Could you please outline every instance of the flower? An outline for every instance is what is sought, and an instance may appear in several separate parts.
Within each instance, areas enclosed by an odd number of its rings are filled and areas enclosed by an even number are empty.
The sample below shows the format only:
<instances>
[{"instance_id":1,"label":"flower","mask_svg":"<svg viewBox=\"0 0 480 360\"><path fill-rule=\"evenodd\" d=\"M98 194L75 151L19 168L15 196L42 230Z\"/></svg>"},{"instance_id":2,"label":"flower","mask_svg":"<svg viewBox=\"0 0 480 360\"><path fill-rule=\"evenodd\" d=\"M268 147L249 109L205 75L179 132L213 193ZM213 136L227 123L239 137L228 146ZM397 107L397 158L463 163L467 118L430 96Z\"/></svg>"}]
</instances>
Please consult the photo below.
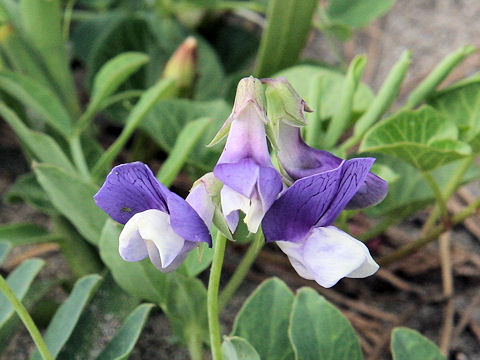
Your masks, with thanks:
<instances>
[{"instance_id":1,"label":"flower","mask_svg":"<svg viewBox=\"0 0 480 360\"><path fill-rule=\"evenodd\" d=\"M302 138L300 132L300 127L306 124L304 112L312 111L284 77L277 79L266 79L262 80L267 86L266 96L267 100L267 109L271 119L279 163L288 176L294 181L308 176L337 168L344 160L326 151L313 148L307 145ZM382 201L388 192L388 183L373 173L369 172L360 187L346 207L348 209L356 209L372 206Z\"/></svg>"},{"instance_id":2,"label":"flower","mask_svg":"<svg viewBox=\"0 0 480 360\"><path fill-rule=\"evenodd\" d=\"M291 187L284 191L267 212L262 222L263 231L267 242L276 241L279 246L287 255L292 265L300 276L312 280L325 287L331 287L344 277L364 277L369 276L376 272L378 267L364 244L332 225L339 214L361 188L375 159L371 158L358 158L341 162L337 167L298 179Z\"/></svg>"},{"instance_id":3,"label":"flower","mask_svg":"<svg viewBox=\"0 0 480 360\"><path fill-rule=\"evenodd\" d=\"M133 162L114 167L103 185L94 197L96 204L114 220L125 225L119 237L119 253L124 260L133 262L142 260L148 256L155 267L164 272L170 272L175 270L192 250L201 242L207 242L211 247L211 238L207 225L209 217L209 208L204 206L199 192L195 191L191 196L190 203L172 192L157 180L148 166L140 162Z\"/></svg>"},{"instance_id":4,"label":"flower","mask_svg":"<svg viewBox=\"0 0 480 360\"><path fill-rule=\"evenodd\" d=\"M265 128L267 120L264 108L263 89L261 82L257 79L252 77L243 79L239 82L234 107L232 113L213 142L228 132L228 136L224 150L214 169L214 174L224 185L221 191L221 206L231 232L235 231L239 219L238 210L242 210L245 214L245 221L249 231L253 233L257 231L263 217L274 201L282 188L281 176L273 166L269 156Z\"/></svg>"}]
</instances>

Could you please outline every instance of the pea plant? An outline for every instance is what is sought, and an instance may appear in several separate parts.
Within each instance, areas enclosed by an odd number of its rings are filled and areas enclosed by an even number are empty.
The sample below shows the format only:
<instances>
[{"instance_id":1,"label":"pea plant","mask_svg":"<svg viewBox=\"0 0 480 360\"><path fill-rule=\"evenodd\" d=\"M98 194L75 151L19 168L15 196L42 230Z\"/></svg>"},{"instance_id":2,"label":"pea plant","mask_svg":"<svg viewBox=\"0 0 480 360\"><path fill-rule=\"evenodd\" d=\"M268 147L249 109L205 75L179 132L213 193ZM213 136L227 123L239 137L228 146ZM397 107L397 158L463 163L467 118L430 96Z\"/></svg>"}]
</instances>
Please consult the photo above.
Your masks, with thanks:
<instances>
[{"instance_id":1,"label":"pea plant","mask_svg":"<svg viewBox=\"0 0 480 360\"><path fill-rule=\"evenodd\" d=\"M263 281L246 300L234 320L233 329L222 329L218 318L244 280L264 245L274 243L285 254L297 275L329 289L344 277L363 278L374 275L380 267L402 260L479 211L479 198L451 217L446 204L461 185L479 179L475 160L480 148L480 121L478 113L480 79L476 74L439 90L440 83L475 49L468 45L447 56L404 98L398 97L411 61L409 51L404 51L376 94L361 80L367 59L361 54L347 64L339 55L338 44L393 6L392 2L331 0L319 5L317 0L211 1L43 0L0 0L0 114L18 138L32 171L19 177L5 195L5 202L23 202L48 215L49 224L28 222L0 225L0 265L13 247L28 244L57 243L72 275L41 281L37 276L46 262L28 258L5 277L0 276L0 352L5 349L21 320L37 346L30 359L128 359L153 308L158 307L168 318L177 343L187 348L191 359L204 359L209 351L212 359L363 359L363 350L352 326L340 310L308 286L293 292L280 277ZM419 211L429 211L419 238L380 257L368 249L368 241ZM445 359L435 344L414 330L397 326L390 337L393 359ZM299 59L312 27L323 33L339 63L334 66ZM65 301L51 309L43 336L36 325L35 310L49 292L60 286L69 293ZM233 242L248 244L248 249L225 285L220 287L221 268ZM360 213L370 218L372 226L355 238L349 228L350 220ZM105 344L97 345L107 316L119 323ZM225 14L234 14L244 22L265 26L260 38L258 29L224 21ZM192 189L171 186L181 173L193 183ZM106 135L113 128L114 138Z\"/></svg>"}]
</instances>

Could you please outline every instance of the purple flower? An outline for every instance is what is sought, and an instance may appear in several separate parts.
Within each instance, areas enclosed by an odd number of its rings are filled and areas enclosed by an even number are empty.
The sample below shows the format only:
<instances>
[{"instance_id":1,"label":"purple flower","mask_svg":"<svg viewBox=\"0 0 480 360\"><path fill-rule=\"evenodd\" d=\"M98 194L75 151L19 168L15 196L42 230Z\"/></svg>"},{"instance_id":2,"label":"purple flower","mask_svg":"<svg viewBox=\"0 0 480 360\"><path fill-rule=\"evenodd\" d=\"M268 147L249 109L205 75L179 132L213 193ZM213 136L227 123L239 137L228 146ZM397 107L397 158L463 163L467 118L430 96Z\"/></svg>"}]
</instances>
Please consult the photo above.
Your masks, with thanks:
<instances>
[{"instance_id":1,"label":"purple flower","mask_svg":"<svg viewBox=\"0 0 480 360\"><path fill-rule=\"evenodd\" d=\"M260 80L250 77L241 80L238 86L234 107L232 113L218 134L224 134L229 129L228 136L224 150L214 169L214 174L224 185L221 191L221 206L231 232L235 231L239 219L238 210L245 212L245 222L250 232L256 232L266 211L270 208L282 188L282 183L280 175L272 165L268 151L265 127L267 120L263 104L263 90Z\"/></svg>"},{"instance_id":2,"label":"purple flower","mask_svg":"<svg viewBox=\"0 0 480 360\"><path fill-rule=\"evenodd\" d=\"M314 280L319 284L325 287L330 287L337 283L342 277L365 277L377 272L378 266L370 255L365 245L332 225L339 214L361 188L367 177L371 166L374 162L374 158L358 158L341 162L338 167L300 178L289 188L285 190L265 215L262 224L266 242L276 241L279 246L288 256L291 263L300 276Z\"/></svg>"},{"instance_id":3,"label":"purple flower","mask_svg":"<svg viewBox=\"0 0 480 360\"><path fill-rule=\"evenodd\" d=\"M133 262L142 260L148 256L154 265L163 272L170 272L175 270L192 250L201 242L207 242L211 247L211 237L205 221L209 219L208 207L205 207L200 192L191 192L191 199L184 200L160 183L155 177L147 165L140 162L135 162L117 166L111 171L103 185L94 197L96 204L114 220L125 225L119 237L119 253L124 260Z\"/></svg>"},{"instance_id":4,"label":"purple flower","mask_svg":"<svg viewBox=\"0 0 480 360\"><path fill-rule=\"evenodd\" d=\"M304 111L311 112L305 102L295 91L285 78L261 80L267 85L267 99L269 115L275 119L273 132L276 139L277 156L280 164L290 178L294 181L311 175L338 168L343 160L326 151L313 148L307 145L301 137L300 128L306 124ZM382 201L388 192L388 184L382 179L374 174L369 172L361 186L346 207L348 209L362 208L374 205Z\"/></svg>"}]
</instances>

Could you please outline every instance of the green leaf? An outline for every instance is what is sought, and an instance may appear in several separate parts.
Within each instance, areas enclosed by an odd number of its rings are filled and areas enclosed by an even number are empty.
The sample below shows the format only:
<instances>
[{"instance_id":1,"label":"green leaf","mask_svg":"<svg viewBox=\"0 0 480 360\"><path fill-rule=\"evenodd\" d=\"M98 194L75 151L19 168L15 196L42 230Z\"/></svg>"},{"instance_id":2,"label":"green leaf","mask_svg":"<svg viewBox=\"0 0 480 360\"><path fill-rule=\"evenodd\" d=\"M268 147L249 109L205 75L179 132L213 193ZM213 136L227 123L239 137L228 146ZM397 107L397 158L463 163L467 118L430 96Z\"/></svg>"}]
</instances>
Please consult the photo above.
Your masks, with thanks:
<instances>
[{"instance_id":1,"label":"green leaf","mask_svg":"<svg viewBox=\"0 0 480 360\"><path fill-rule=\"evenodd\" d=\"M94 204L93 197L98 190L96 186L85 181L76 175L70 174L55 166L47 164L35 164L33 168L39 182L42 187L48 195L55 208L72 222L81 235L93 244L98 244L103 226L107 215Z\"/></svg>"},{"instance_id":2,"label":"green leaf","mask_svg":"<svg viewBox=\"0 0 480 360\"><path fill-rule=\"evenodd\" d=\"M166 160L163 164L157 176L160 182L169 187L176 177L184 165L187 159L191 154L193 150L206 131L211 126L212 120L209 118L202 118L197 120L187 123L181 131L176 139L175 144Z\"/></svg>"},{"instance_id":3,"label":"green leaf","mask_svg":"<svg viewBox=\"0 0 480 360\"><path fill-rule=\"evenodd\" d=\"M404 110L382 121L368 131L360 147L360 151L379 153L389 155L405 161L421 171L427 171L470 155L472 150L469 145L457 140L458 131L454 123L440 113L429 107L424 107L416 111Z\"/></svg>"},{"instance_id":4,"label":"green leaf","mask_svg":"<svg viewBox=\"0 0 480 360\"><path fill-rule=\"evenodd\" d=\"M166 308L163 309L167 314L173 330L183 341L186 345L192 337L198 341L207 343L209 338L207 314L207 290L201 281L196 278L189 278L176 273L168 274L170 285L168 290L168 294L165 294L166 300Z\"/></svg>"},{"instance_id":5,"label":"green leaf","mask_svg":"<svg viewBox=\"0 0 480 360\"><path fill-rule=\"evenodd\" d=\"M399 161L390 157L379 155L376 160L380 164L388 165L398 176L395 181L389 183L389 190L386 198L379 204L375 206L364 210L371 216L376 217L392 216L400 221L403 218L425 207L434 202L434 196L423 175L416 169L412 166L402 161ZM440 188L444 188L448 182L451 176L456 170L459 165L459 160L432 170L432 177L437 181ZM467 183L474 180L480 176L480 171L476 166L472 166L462 179L462 183Z\"/></svg>"},{"instance_id":6,"label":"green leaf","mask_svg":"<svg viewBox=\"0 0 480 360\"><path fill-rule=\"evenodd\" d=\"M391 346L392 354L394 360L414 360L418 359L427 360L445 360L446 358L435 344L421 334L414 330L406 328L397 327L392 331Z\"/></svg>"},{"instance_id":7,"label":"green leaf","mask_svg":"<svg viewBox=\"0 0 480 360\"><path fill-rule=\"evenodd\" d=\"M149 57L145 54L137 52L127 52L118 55L104 64L95 76L93 86L89 107L97 109L103 101L116 92L120 85L126 81L130 76L149 61Z\"/></svg>"},{"instance_id":8,"label":"green leaf","mask_svg":"<svg viewBox=\"0 0 480 360\"><path fill-rule=\"evenodd\" d=\"M140 262L127 262L121 258L118 252L118 240L122 229L121 225L117 224L112 220L108 219L105 223L102 233L99 245L100 251L100 255L103 261L110 270L117 284L125 291L131 295L153 302L160 305L165 309L166 303L167 290L169 285L168 275L161 272L152 265L148 258Z\"/></svg>"},{"instance_id":9,"label":"green leaf","mask_svg":"<svg viewBox=\"0 0 480 360\"><path fill-rule=\"evenodd\" d=\"M184 127L189 123L202 117L209 117L213 120L211 124L198 142L187 161L188 164L202 168L204 173L211 170L222 150L220 146L212 148L207 148L206 146L216 134L230 114L231 108L224 100L218 100L206 102L200 102L183 99L172 99L157 103L147 115L141 125L141 128L160 146L166 151L170 153L175 145L175 141Z\"/></svg>"},{"instance_id":10,"label":"green leaf","mask_svg":"<svg viewBox=\"0 0 480 360\"><path fill-rule=\"evenodd\" d=\"M462 84L454 85L437 93L428 103L438 110L450 119L454 120L458 127L460 132L460 139L470 144L474 152L480 152L480 81L476 79Z\"/></svg>"},{"instance_id":11,"label":"green leaf","mask_svg":"<svg viewBox=\"0 0 480 360\"><path fill-rule=\"evenodd\" d=\"M109 272L103 280L91 300L85 308L82 313L73 332L57 357L58 360L82 359L94 359L111 340L119 329L126 318L137 306L139 302L138 299L126 294L114 281L114 280ZM133 337L130 341L136 341Z\"/></svg>"},{"instance_id":12,"label":"green leaf","mask_svg":"<svg viewBox=\"0 0 480 360\"><path fill-rule=\"evenodd\" d=\"M31 151L38 160L56 165L70 172L74 173L75 171L70 161L55 141L48 135L28 129L14 112L4 104L0 102L0 113L8 124L10 125L24 145Z\"/></svg>"},{"instance_id":13,"label":"green leaf","mask_svg":"<svg viewBox=\"0 0 480 360\"><path fill-rule=\"evenodd\" d=\"M289 81L301 97L309 104L319 104L313 110L319 114L320 119L325 120L337 113L341 105L338 94L342 91L342 87L344 83L345 76L338 72L322 67L310 65L299 65L278 73L273 76L276 77L283 76ZM353 113L363 113L370 105L374 97L372 92L365 84L360 83L354 95L352 109ZM313 98L314 92L314 85L320 75L321 76L322 88L320 92L320 100ZM312 117L314 113L306 114L308 120Z\"/></svg>"},{"instance_id":14,"label":"green leaf","mask_svg":"<svg viewBox=\"0 0 480 360\"><path fill-rule=\"evenodd\" d=\"M21 263L6 279L8 284L17 298L21 301L27 293L34 279L45 264L44 260L36 259L30 259ZM0 293L0 329L4 326L14 314L15 310L5 296Z\"/></svg>"},{"instance_id":15,"label":"green leaf","mask_svg":"<svg viewBox=\"0 0 480 360\"><path fill-rule=\"evenodd\" d=\"M95 274L86 276L78 280L75 284L68 298L58 309L52 319L44 335L44 339L50 352L54 358L58 355L60 351L69 338L73 331L81 314L100 284L101 277ZM37 350L30 358L30 360L41 360L41 354Z\"/></svg>"},{"instance_id":16,"label":"green leaf","mask_svg":"<svg viewBox=\"0 0 480 360\"><path fill-rule=\"evenodd\" d=\"M300 2L293 0L270 0L268 5L266 17L267 23L263 33L258 54L256 67L254 72L256 77L266 77L276 72L295 64L306 42L309 33L313 15L319 1L313 0L304 0Z\"/></svg>"},{"instance_id":17,"label":"green leaf","mask_svg":"<svg viewBox=\"0 0 480 360\"><path fill-rule=\"evenodd\" d=\"M19 73L7 72L0 72L0 89L4 91L29 108L39 115L51 126L65 137L68 137L71 133L71 120L67 111L57 97L51 90L44 86L39 82Z\"/></svg>"},{"instance_id":18,"label":"green leaf","mask_svg":"<svg viewBox=\"0 0 480 360\"><path fill-rule=\"evenodd\" d=\"M262 283L250 296L245 302L238 314L235 320L232 335L241 337L247 340L257 351L261 359L266 360L272 360L293 359L293 352L288 337L288 330L289 318L294 297L289 288L279 278L272 278Z\"/></svg>"},{"instance_id":19,"label":"green leaf","mask_svg":"<svg viewBox=\"0 0 480 360\"><path fill-rule=\"evenodd\" d=\"M310 288L302 288L298 292L293 303L289 334L295 353L295 358L299 360L316 359L328 360L349 359L347 360L363 359L361 348L354 331L351 325L338 309L327 301L314 290Z\"/></svg>"},{"instance_id":20,"label":"green leaf","mask_svg":"<svg viewBox=\"0 0 480 360\"><path fill-rule=\"evenodd\" d=\"M223 356L225 360L261 360L260 356L252 346L245 339L238 337L226 337L222 344L222 350Z\"/></svg>"},{"instance_id":21,"label":"green leaf","mask_svg":"<svg viewBox=\"0 0 480 360\"><path fill-rule=\"evenodd\" d=\"M15 224L10 224L0 225L0 242L6 241L15 246L27 244L39 243L51 241L55 239L45 228L37 224L31 223L17 223Z\"/></svg>"},{"instance_id":22,"label":"green leaf","mask_svg":"<svg viewBox=\"0 0 480 360\"><path fill-rule=\"evenodd\" d=\"M209 267L213 258L213 248L209 248L207 243L201 243L198 248L190 252L187 257L177 271L189 277L195 277L207 268ZM215 237L212 233L213 239Z\"/></svg>"},{"instance_id":23,"label":"green leaf","mask_svg":"<svg viewBox=\"0 0 480 360\"><path fill-rule=\"evenodd\" d=\"M153 306L152 304L142 304L135 309L128 317L113 339L96 359L99 360L122 360L127 359L135 344L148 318L148 316Z\"/></svg>"},{"instance_id":24,"label":"green leaf","mask_svg":"<svg viewBox=\"0 0 480 360\"><path fill-rule=\"evenodd\" d=\"M55 214L57 213L50 201L47 195L38 182L33 172L28 173L18 177L15 182L8 190L3 199L8 203L25 202L42 212L51 214Z\"/></svg>"},{"instance_id":25,"label":"green leaf","mask_svg":"<svg viewBox=\"0 0 480 360\"><path fill-rule=\"evenodd\" d=\"M2 240L1 242L0 240L0 265L2 264L11 248L11 244Z\"/></svg>"},{"instance_id":26,"label":"green leaf","mask_svg":"<svg viewBox=\"0 0 480 360\"><path fill-rule=\"evenodd\" d=\"M174 80L170 79L162 79L143 93L139 100L131 111L127 119L124 127L120 135L115 141L105 152L100 158L92 171L94 177L98 176L102 171L107 170L114 159L123 148L135 130L140 124L146 115L158 101L171 97L174 93L175 85Z\"/></svg>"},{"instance_id":27,"label":"green leaf","mask_svg":"<svg viewBox=\"0 0 480 360\"><path fill-rule=\"evenodd\" d=\"M376 0L358 0L354 1L346 0L330 0L327 9L327 15L331 21L345 24L355 28L363 27L369 24L370 22L386 13L394 4L396 0L384 0L380 1Z\"/></svg>"}]
</instances>

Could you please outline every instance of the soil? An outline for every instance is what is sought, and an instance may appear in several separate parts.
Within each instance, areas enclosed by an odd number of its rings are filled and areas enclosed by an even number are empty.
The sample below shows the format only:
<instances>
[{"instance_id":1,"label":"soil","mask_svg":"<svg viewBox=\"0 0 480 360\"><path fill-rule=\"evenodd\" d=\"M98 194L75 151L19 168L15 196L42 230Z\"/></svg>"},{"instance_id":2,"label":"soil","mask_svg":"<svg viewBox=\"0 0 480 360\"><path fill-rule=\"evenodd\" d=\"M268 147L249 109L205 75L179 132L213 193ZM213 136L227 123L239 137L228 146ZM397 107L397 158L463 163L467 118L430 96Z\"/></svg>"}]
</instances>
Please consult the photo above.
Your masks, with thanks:
<instances>
[{"instance_id":1,"label":"soil","mask_svg":"<svg viewBox=\"0 0 480 360\"><path fill-rule=\"evenodd\" d=\"M402 325L416 329L438 344L445 321L444 311L448 308L449 301L442 293L442 279L438 246L431 245L402 262L381 270L375 277L359 280L345 279L332 289L323 289L297 276L281 252L271 245L265 247L247 279L222 315L223 333L228 334L231 329L234 317L244 300L262 280L270 276L278 276L295 289L304 285L312 286L341 309L353 324L360 336L363 349L368 359L389 359L389 335L393 327ZM480 2L476 0L414 0L398 2L388 14L356 34L354 38L343 46L342 50L347 60L359 53L367 53L368 61L364 79L374 90L378 89L394 63L405 49L412 50L412 62L403 91L409 91L447 54L466 44L478 45ZM450 359L480 359L480 243L477 217L454 229L451 236L454 279L454 295L450 298L455 310ZM172 343L167 318L159 311L155 311L149 320L130 358L135 360L166 359L188 359L188 352ZM28 164L25 160L15 137L5 123L0 122L0 195L4 194L16 177L28 170ZM417 236L426 214L419 214L374 241L373 251L378 255ZM0 224L27 221L46 223L47 218L23 204L0 204ZM13 339L3 359L26 360L33 347L26 331L22 329ZM316 33L310 38L306 55L334 62L321 34ZM43 255L48 264L41 276L48 276L68 271L61 255L55 250ZM480 53L476 53L455 70L445 83L449 83L477 72ZM231 246L225 263L224 280L232 273L239 257L246 249L241 246ZM478 196L478 184L473 184L450 204L452 209L464 206L474 196ZM26 248L18 248L10 255L10 260L25 252ZM359 230L364 226L360 221Z\"/></svg>"}]
</instances>

